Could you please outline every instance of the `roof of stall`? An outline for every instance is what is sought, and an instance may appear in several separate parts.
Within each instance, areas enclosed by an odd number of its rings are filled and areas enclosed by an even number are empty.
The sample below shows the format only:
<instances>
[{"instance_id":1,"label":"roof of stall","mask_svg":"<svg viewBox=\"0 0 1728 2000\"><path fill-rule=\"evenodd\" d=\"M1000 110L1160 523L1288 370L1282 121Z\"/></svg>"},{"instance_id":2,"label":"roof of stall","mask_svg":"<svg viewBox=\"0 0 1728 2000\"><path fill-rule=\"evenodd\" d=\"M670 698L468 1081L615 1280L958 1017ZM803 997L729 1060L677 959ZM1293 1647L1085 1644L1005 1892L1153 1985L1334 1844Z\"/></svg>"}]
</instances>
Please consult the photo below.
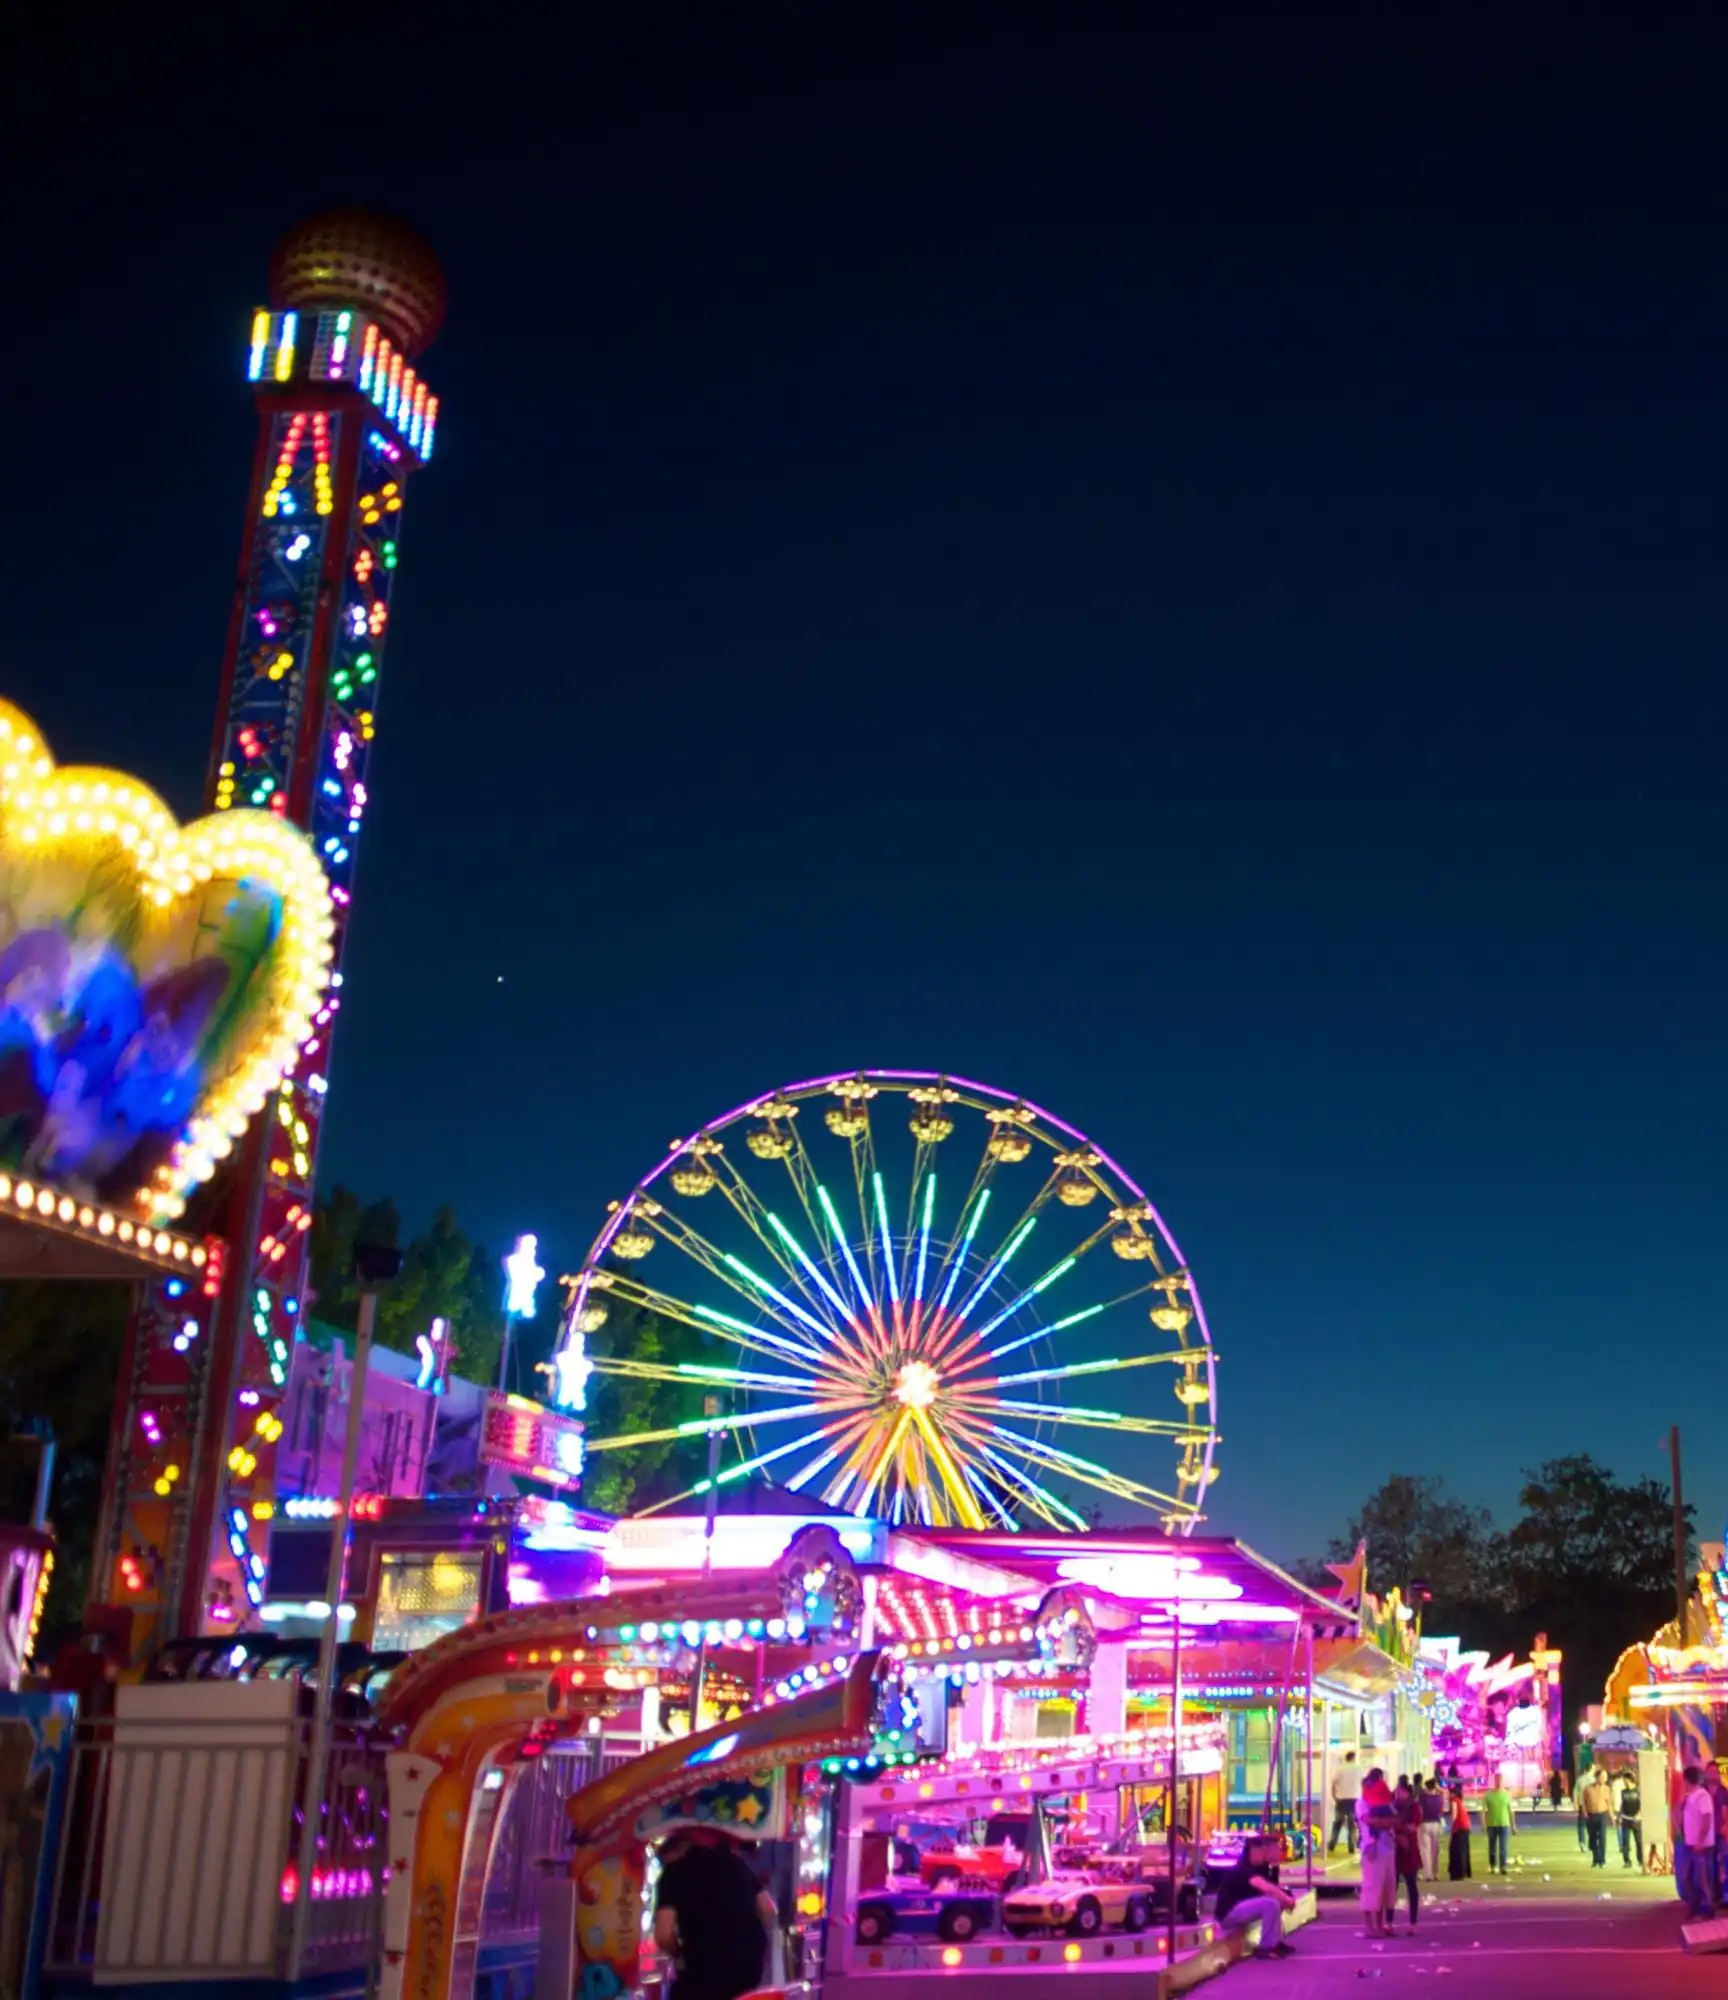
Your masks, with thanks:
<instances>
[{"instance_id":1,"label":"roof of stall","mask_svg":"<svg viewBox=\"0 0 1728 2000\"><path fill-rule=\"evenodd\" d=\"M899 1528L889 1538L888 1565L893 1569L984 1595L981 1585L988 1573L1016 1575L1037 1591L1069 1583L1116 1612L1102 1629L1129 1630L1150 1645L1168 1644L1175 1636L1254 1638L1271 1641L1299 1626L1317 1637L1357 1638L1357 1613L1305 1585L1238 1540L1216 1537L1170 1537L1149 1529L1103 1528L1084 1534Z\"/></svg>"}]
</instances>

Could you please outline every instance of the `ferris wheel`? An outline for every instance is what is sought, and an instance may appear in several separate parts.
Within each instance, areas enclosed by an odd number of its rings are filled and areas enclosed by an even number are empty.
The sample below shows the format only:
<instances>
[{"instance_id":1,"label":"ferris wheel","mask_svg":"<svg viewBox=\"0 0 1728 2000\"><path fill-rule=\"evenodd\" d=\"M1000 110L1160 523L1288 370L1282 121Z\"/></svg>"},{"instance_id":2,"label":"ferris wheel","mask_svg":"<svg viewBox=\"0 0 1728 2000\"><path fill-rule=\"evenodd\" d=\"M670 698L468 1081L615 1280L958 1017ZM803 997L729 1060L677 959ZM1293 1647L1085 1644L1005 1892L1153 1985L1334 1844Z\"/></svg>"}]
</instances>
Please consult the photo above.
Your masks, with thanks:
<instances>
[{"instance_id":1,"label":"ferris wheel","mask_svg":"<svg viewBox=\"0 0 1728 2000\"><path fill-rule=\"evenodd\" d=\"M704 1124L617 1203L574 1279L552 1367L561 1403L581 1408L588 1371L703 1387L710 1415L670 1429L587 1439L590 1455L698 1435L719 1436L729 1456L715 1479L721 1487L761 1472L830 1509L929 1526L1088 1526L1073 1502L1096 1496L1148 1508L1174 1533L1193 1529L1216 1471L1216 1363L1198 1289L1144 1190L1083 1134L1023 1098L956 1077L905 1071L859 1071L787 1085ZM587 1349L622 1303L709 1335L709 1354L693 1362ZM708 1492L705 1480L661 1506Z\"/></svg>"}]
</instances>

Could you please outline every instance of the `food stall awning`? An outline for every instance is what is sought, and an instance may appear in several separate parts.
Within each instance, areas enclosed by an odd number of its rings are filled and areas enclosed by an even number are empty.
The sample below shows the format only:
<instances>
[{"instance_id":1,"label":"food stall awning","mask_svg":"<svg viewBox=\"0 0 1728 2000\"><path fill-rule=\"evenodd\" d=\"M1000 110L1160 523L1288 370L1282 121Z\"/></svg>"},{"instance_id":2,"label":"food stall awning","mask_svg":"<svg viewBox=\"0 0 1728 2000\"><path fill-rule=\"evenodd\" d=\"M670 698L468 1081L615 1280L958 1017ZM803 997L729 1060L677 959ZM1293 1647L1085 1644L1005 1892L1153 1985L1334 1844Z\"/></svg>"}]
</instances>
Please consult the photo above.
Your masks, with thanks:
<instances>
[{"instance_id":1,"label":"food stall awning","mask_svg":"<svg viewBox=\"0 0 1728 2000\"><path fill-rule=\"evenodd\" d=\"M1395 1692L1405 1671L1394 1658L1366 1639L1328 1641L1316 1648L1314 1683L1316 1694L1332 1701L1359 1706Z\"/></svg>"}]
</instances>

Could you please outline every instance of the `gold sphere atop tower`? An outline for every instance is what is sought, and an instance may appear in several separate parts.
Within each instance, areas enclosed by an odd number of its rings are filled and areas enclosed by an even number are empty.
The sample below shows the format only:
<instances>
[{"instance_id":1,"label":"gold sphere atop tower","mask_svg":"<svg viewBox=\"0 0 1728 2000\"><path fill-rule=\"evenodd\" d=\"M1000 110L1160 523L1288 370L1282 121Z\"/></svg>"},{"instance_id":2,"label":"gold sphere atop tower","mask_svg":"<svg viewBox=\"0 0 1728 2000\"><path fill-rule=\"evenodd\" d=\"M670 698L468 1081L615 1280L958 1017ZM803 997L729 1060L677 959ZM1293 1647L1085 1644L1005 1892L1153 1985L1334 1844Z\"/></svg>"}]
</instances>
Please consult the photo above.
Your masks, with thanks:
<instances>
[{"instance_id":1,"label":"gold sphere atop tower","mask_svg":"<svg viewBox=\"0 0 1728 2000\"><path fill-rule=\"evenodd\" d=\"M432 249L417 232L393 216L364 208L340 207L322 211L290 229L277 246L268 269L271 304L280 311L343 306L357 308L379 323L391 339L411 358L428 347L442 324L447 304L447 284Z\"/></svg>"}]
</instances>

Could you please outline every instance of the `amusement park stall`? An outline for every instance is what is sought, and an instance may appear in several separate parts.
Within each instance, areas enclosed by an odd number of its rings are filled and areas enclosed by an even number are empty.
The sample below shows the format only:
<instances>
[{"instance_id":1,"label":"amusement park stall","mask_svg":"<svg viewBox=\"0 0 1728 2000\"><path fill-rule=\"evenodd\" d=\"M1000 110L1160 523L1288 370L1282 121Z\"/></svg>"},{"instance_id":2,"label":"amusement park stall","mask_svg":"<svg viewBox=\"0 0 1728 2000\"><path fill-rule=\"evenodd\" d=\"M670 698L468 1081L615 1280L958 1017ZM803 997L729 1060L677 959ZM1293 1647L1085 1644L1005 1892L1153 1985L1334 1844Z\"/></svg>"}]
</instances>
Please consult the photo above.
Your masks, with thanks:
<instances>
[{"instance_id":1,"label":"amusement park stall","mask_svg":"<svg viewBox=\"0 0 1728 2000\"><path fill-rule=\"evenodd\" d=\"M413 1865L392 1878L386 1916L387 1991L466 1992L484 1941L477 1922L491 1852L525 1768L602 1717L621 1736L638 1731L645 1751L571 1799L575 1886L562 1916L544 1919L541 1945L594 1969L583 1990L628 1990L645 1975L641 1921L660 1847L695 1825L714 1824L758 1848L787 1926L791 1971L833 1983L987 1968L1092 1965L1101 1976L1201 1946L1205 1849L1226 1820L1224 1720L1202 1690L1190 1698L1180 1679L1181 1622L1195 1611L1206 1651L1271 1691L1268 1704L1285 1717L1307 1705L1306 1658L1348 1620L1334 1601L1310 1592L1234 1542L1122 1532L1048 1539L829 1520L796 1523L772 1564L727 1569L723 1517L709 1568L680 1571L677 1551L697 1552L686 1521L623 1524L666 1534L661 1564L613 1576L604 1595L499 1614L418 1653L391 1678L382 1715L404 1744L390 1756L392 1824L413 1831ZM1062 1690L1077 1728L1051 1732L1050 1689Z\"/></svg>"},{"instance_id":2,"label":"amusement park stall","mask_svg":"<svg viewBox=\"0 0 1728 2000\"><path fill-rule=\"evenodd\" d=\"M1682 1774L1687 1767L1720 1768L1728 1754L1728 1555L1722 1542L1700 1543L1694 1587L1687 1604L1684 1632L1676 1616L1643 1644L1629 1648L1614 1665L1603 1695L1602 1724L1584 1750L1611 1768L1637 1762L1644 1805L1645 1853L1667 1847L1670 1828L1657 1818L1656 1802L1663 1798L1675 1813L1684 1790Z\"/></svg>"}]
</instances>

